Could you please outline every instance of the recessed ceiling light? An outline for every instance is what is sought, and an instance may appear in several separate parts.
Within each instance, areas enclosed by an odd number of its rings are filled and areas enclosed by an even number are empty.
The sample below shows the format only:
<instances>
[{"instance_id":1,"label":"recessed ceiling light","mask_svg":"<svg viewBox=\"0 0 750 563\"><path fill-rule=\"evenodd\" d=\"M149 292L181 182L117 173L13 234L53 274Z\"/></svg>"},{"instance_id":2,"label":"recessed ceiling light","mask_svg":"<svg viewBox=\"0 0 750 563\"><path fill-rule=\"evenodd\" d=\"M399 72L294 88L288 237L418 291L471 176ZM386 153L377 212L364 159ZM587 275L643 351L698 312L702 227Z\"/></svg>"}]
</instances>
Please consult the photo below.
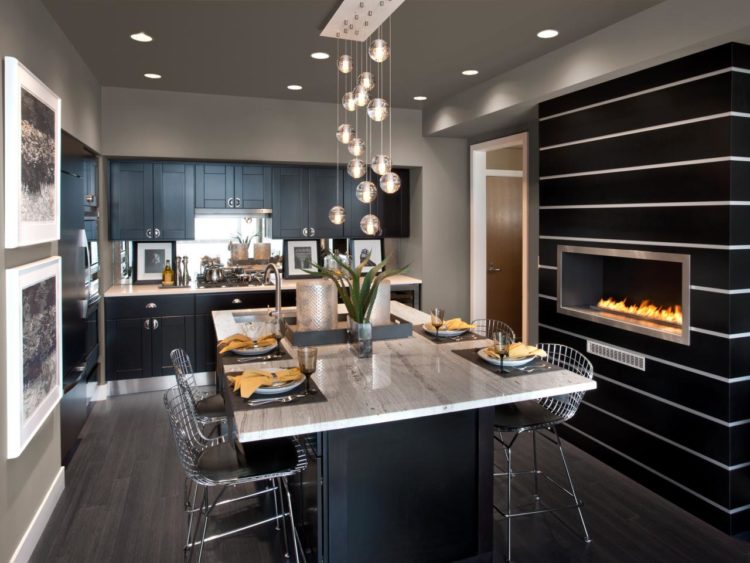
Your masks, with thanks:
<instances>
[{"instance_id":1,"label":"recessed ceiling light","mask_svg":"<svg viewBox=\"0 0 750 563\"><path fill-rule=\"evenodd\" d=\"M298 91L303 89L304 88L300 85L295 84L291 84L287 86L287 89L294 91Z\"/></svg>"},{"instance_id":2,"label":"recessed ceiling light","mask_svg":"<svg viewBox=\"0 0 750 563\"><path fill-rule=\"evenodd\" d=\"M548 39L553 38L559 35L558 31L554 29L546 29L537 33L537 37L544 39Z\"/></svg>"},{"instance_id":3,"label":"recessed ceiling light","mask_svg":"<svg viewBox=\"0 0 750 563\"><path fill-rule=\"evenodd\" d=\"M478 70L470 69L462 71L462 75L469 76L474 76L478 74L479 72Z\"/></svg>"},{"instance_id":4,"label":"recessed ceiling light","mask_svg":"<svg viewBox=\"0 0 750 563\"><path fill-rule=\"evenodd\" d=\"M145 43L150 42L154 39L149 35L144 32L139 32L130 35L131 39L136 40L134 41Z\"/></svg>"},{"instance_id":5,"label":"recessed ceiling light","mask_svg":"<svg viewBox=\"0 0 750 563\"><path fill-rule=\"evenodd\" d=\"M423 101L427 100L427 97L425 96L414 96L413 100L414 99L416 101Z\"/></svg>"},{"instance_id":6,"label":"recessed ceiling light","mask_svg":"<svg viewBox=\"0 0 750 563\"><path fill-rule=\"evenodd\" d=\"M320 60L325 60L330 58L329 54L325 52L314 52L310 55L313 59Z\"/></svg>"},{"instance_id":7,"label":"recessed ceiling light","mask_svg":"<svg viewBox=\"0 0 750 563\"><path fill-rule=\"evenodd\" d=\"M157 73L145 73L144 76L145 77L149 79L161 79L162 77L163 76Z\"/></svg>"}]
</instances>

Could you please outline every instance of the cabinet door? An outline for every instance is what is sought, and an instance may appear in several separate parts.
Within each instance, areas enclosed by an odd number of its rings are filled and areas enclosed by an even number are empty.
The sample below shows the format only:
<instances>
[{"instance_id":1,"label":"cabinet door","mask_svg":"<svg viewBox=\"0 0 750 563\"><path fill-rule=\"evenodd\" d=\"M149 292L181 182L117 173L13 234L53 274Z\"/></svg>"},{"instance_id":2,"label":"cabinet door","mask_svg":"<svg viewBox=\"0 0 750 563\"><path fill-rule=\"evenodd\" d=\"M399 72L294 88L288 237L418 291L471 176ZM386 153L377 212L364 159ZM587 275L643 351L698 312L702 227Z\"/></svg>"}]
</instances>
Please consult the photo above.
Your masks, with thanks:
<instances>
[{"instance_id":1,"label":"cabinet door","mask_svg":"<svg viewBox=\"0 0 750 563\"><path fill-rule=\"evenodd\" d=\"M153 189L153 164L146 162L111 162L110 177L109 227L111 240L149 240L148 233L152 231L154 224Z\"/></svg>"},{"instance_id":2,"label":"cabinet door","mask_svg":"<svg viewBox=\"0 0 750 563\"><path fill-rule=\"evenodd\" d=\"M246 209L260 209L267 208L266 206L271 187L272 180L271 176L272 170L270 166L241 165L234 165L234 197L239 201L235 204L237 208Z\"/></svg>"},{"instance_id":3,"label":"cabinet door","mask_svg":"<svg viewBox=\"0 0 750 563\"><path fill-rule=\"evenodd\" d=\"M195 185L196 195L195 208L220 209L230 208L230 201L235 197L234 192L234 168L232 165L204 163L206 164L196 164L195 175Z\"/></svg>"},{"instance_id":4,"label":"cabinet door","mask_svg":"<svg viewBox=\"0 0 750 563\"><path fill-rule=\"evenodd\" d=\"M410 200L409 169L395 169L394 171L399 174L401 181L401 187L399 191L394 194L387 194L380 189L378 197L381 201L381 205L379 209L380 215L377 216L381 219L382 237L396 238L397 237L410 237Z\"/></svg>"},{"instance_id":5,"label":"cabinet door","mask_svg":"<svg viewBox=\"0 0 750 563\"><path fill-rule=\"evenodd\" d=\"M344 234L344 225L335 225L329 221L328 215L331 207L342 201L343 193L342 176L341 171L334 168L309 168L309 196L308 227L314 230L312 238L342 238Z\"/></svg>"},{"instance_id":6,"label":"cabinet door","mask_svg":"<svg viewBox=\"0 0 750 563\"><path fill-rule=\"evenodd\" d=\"M93 206L97 205L98 168L97 160L86 158L83 163L84 185L84 198L85 204Z\"/></svg>"},{"instance_id":7,"label":"cabinet door","mask_svg":"<svg viewBox=\"0 0 750 563\"><path fill-rule=\"evenodd\" d=\"M360 202L355 196L356 188L361 180L352 178L346 173L344 173L344 204L346 212L346 221L344 224L344 236L347 238L370 238L364 233L360 227L360 222L363 217L369 213L373 213L382 220L383 219L382 208L384 198L389 196L378 188L377 196L371 205Z\"/></svg>"},{"instance_id":8,"label":"cabinet door","mask_svg":"<svg viewBox=\"0 0 750 563\"><path fill-rule=\"evenodd\" d=\"M296 239L306 237L302 230L308 228L309 190L307 178L307 170L303 168L291 167L275 167L273 171L273 203L272 232L273 238L282 239Z\"/></svg>"},{"instance_id":9,"label":"cabinet door","mask_svg":"<svg viewBox=\"0 0 750 563\"><path fill-rule=\"evenodd\" d=\"M194 362L195 356L195 316L178 316L160 317L152 319L152 352L153 364L152 375L157 376L174 374L170 354L174 348L183 348Z\"/></svg>"},{"instance_id":10,"label":"cabinet door","mask_svg":"<svg viewBox=\"0 0 750 563\"><path fill-rule=\"evenodd\" d=\"M152 366L152 344L150 324L150 319L144 318L106 320L106 346L107 380L115 380L145 378L151 376Z\"/></svg>"},{"instance_id":11,"label":"cabinet door","mask_svg":"<svg viewBox=\"0 0 750 563\"><path fill-rule=\"evenodd\" d=\"M195 190L194 184L195 178L195 168L193 164L165 162L154 164L154 238L162 240L189 240L194 238Z\"/></svg>"}]
</instances>

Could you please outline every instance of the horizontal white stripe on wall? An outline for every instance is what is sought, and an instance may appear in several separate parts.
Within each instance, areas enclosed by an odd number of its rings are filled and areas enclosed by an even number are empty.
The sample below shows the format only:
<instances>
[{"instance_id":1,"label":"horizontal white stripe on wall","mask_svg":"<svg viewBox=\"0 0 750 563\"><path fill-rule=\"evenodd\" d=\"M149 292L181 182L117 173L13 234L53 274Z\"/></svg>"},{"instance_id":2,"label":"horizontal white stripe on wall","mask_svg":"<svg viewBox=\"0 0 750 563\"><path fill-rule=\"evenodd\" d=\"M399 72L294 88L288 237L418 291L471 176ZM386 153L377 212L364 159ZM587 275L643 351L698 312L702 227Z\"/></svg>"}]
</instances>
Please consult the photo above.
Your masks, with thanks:
<instances>
[{"instance_id":1,"label":"horizontal white stripe on wall","mask_svg":"<svg viewBox=\"0 0 750 563\"><path fill-rule=\"evenodd\" d=\"M738 333L725 333L701 328L692 326L690 328L691 331L705 334L728 339L738 339L750 337L750 332Z\"/></svg>"},{"instance_id":2,"label":"horizontal white stripe on wall","mask_svg":"<svg viewBox=\"0 0 750 563\"><path fill-rule=\"evenodd\" d=\"M618 450L606 443L573 426L569 423L563 423L566 427L584 436L594 442L600 445L661 478L716 508L728 514L735 514L748 509L750 505L740 507L733 509L729 509L714 501L708 498L654 469L640 461Z\"/></svg>"},{"instance_id":3,"label":"horizontal white stripe on wall","mask_svg":"<svg viewBox=\"0 0 750 563\"><path fill-rule=\"evenodd\" d=\"M692 77L680 80L621 96L569 110L548 116L540 118L539 121L544 121L571 114L597 107L655 92L722 74L729 72L737 72L746 74L750 74L750 69L743 69L745 68L731 66Z\"/></svg>"},{"instance_id":4,"label":"horizontal white stripe on wall","mask_svg":"<svg viewBox=\"0 0 750 563\"><path fill-rule=\"evenodd\" d=\"M578 209L608 209L631 208L673 208L696 207L711 207L734 206L750 206L750 201L729 200L727 201L700 201L678 202L627 203L609 204L591 204L569 205L558 205L540 206L539 210L555 210Z\"/></svg>"},{"instance_id":5,"label":"horizontal white stripe on wall","mask_svg":"<svg viewBox=\"0 0 750 563\"><path fill-rule=\"evenodd\" d=\"M689 243L654 241L644 241L580 237L557 236L549 235L540 235L539 238L546 240L554 240L577 241L602 243L622 245L634 245L649 246L670 247L693 248L719 250L750 250L750 245L725 245L711 244Z\"/></svg>"},{"instance_id":6,"label":"horizontal white stripe on wall","mask_svg":"<svg viewBox=\"0 0 750 563\"><path fill-rule=\"evenodd\" d=\"M695 285L691 285L690 289L695 291L699 291L715 293L720 294L731 295L750 294L750 289L730 289L732 290Z\"/></svg>"},{"instance_id":7,"label":"horizontal white stripe on wall","mask_svg":"<svg viewBox=\"0 0 750 563\"><path fill-rule=\"evenodd\" d=\"M647 132L675 127L729 117L750 118L750 114L742 112L729 111L731 112L726 112L671 122L640 128L587 138L551 145L540 147L540 151L550 150L615 138L633 135Z\"/></svg>"},{"instance_id":8,"label":"horizontal white stripe on wall","mask_svg":"<svg viewBox=\"0 0 750 563\"><path fill-rule=\"evenodd\" d=\"M540 177L540 181L565 178L617 173L644 170L656 169L703 164L721 162L735 161L740 162L750 162L750 157L734 156L724 156L720 157L716 157L664 163L617 168L596 170L545 176Z\"/></svg>"},{"instance_id":9,"label":"horizontal white stripe on wall","mask_svg":"<svg viewBox=\"0 0 750 563\"><path fill-rule=\"evenodd\" d=\"M539 264L538 267L540 269L558 270L557 266L545 265Z\"/></svg>"}]
</instances>

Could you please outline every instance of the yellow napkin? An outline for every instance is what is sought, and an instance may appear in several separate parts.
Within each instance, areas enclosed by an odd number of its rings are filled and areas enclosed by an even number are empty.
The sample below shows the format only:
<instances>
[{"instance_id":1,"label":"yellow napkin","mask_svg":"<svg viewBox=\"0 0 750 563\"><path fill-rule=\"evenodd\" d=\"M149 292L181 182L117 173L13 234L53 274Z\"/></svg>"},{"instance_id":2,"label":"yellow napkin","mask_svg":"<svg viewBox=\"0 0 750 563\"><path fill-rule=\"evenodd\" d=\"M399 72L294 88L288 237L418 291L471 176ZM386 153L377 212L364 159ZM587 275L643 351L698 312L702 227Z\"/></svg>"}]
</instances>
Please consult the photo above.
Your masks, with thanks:
<instances>
[{"instance_id":1,"label":"yellow napkin","mask_svg":"<svg viewBox=\"0 0 750 563\"><path fill-rule=\"evenodd\" d=\"M263 336L255 342L254 340L247 336L242 334L235 334L224 339L217 343L217 347L220 348L220 354L224 354L229 351L236 349L242 349L251 348L257 345L259 347L269 346L276 343L276 339L271 335Z\"/></svg>"},{"instance_id":2,"label":"yellow napkin","mask_svg":"<svg viewBox=\"0 0 750 563\"><path fill-rule=\"evenodd\" d=\"M443 325L440 329L447 330L466 330L475 328L474 324L467 323L459 318L455 318L444 321Z\"/></svg>"},{"instance_id":3,"label":"yellow napkin","mask_svg":"<svg viewBox=\"0 0 750 563\"><path fill-rule=\"evenodd\" d=\"M544 350L532 346L528 346L522 343L514 343L509 346L508 357L510 359L515 359L524 358L533 355L539 356L541 358L545 358L547 355ZM496 359L500 359L500 356L493 347L485 348L485 353L489 356Z\"/></svg>"},{"instance_id":4,"label":"yellow napkin","mask_svg":"<svg viewBox=\"0 0 750 563\"><path fill-rule=\"evenodd\" d=\"M272 371L266 370L247 370L238 376L227 375L227 378L232 386L233 391L240 391L241 398L248 399L260 386L270 386L276 383L283 382L289 382L298 380L303 376L301 372L298 368L291 368L287 369L280 369Z\"/></svg>"}]
</instances>

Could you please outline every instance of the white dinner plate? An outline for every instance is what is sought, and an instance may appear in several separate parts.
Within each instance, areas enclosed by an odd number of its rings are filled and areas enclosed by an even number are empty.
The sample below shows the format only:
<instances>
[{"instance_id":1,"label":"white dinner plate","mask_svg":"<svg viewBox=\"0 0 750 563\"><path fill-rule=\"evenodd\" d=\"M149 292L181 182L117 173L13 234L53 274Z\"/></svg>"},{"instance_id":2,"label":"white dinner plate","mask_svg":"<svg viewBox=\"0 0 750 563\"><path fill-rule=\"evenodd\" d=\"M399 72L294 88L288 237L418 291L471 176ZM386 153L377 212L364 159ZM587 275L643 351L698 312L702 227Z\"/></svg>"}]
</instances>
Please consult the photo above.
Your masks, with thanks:
<instances>
[{"instance_id":1,"label":"white dinner plate","mask_svg":"<svg viewBox=\"0 0 750 563\"><path fill-rule=\"evenodd\" d=\"M268 387L260 387L255 391L253 395L270 395L286 393L296 388L305 382L305 377L303 376L302 378L282 384L278 384Z\"/></svg>"},{"instance_id":2,"label":"white dinner plate","mask_svg":"<svg viewBox=\"0 0 750 563\"><path fill-rule=\"evenodd\" d=\"M502 362L502 365L508 367L517 367L525 365L531 362L537 358L544 359L535 355L530 355L525 357L511 359L506 357ZM486 353L484 348L477 351L480 358L489 363L497 366L501 366L501 360L493 358Z\"/></svg>"},{"instance_id":3,"label":"white dinner plate","mask_svg":"<svg viewBox=\"0 0 750 563\"><path fill-rule=\"evenodd\" d=\"M459 336L464 334L470 329L451 330L443 329L438 330L438 337L446 337L446 338ZM422 324L422 327L425 331L434 336L436 333L434 326L429 323Z\"/></svg>"},{"instance_id":4,"label":"white dinner plate","mask_svg":"<svg viewBox=\"0 0 750 563\"><path fill-rule=\"evenodd\" d=\"M238 355L245 356L254 356L266 354L276 349L277 347L277 343L266 346L249 348L241 349L233 349L232 352Z\"/></svg>"}]
</instances>

